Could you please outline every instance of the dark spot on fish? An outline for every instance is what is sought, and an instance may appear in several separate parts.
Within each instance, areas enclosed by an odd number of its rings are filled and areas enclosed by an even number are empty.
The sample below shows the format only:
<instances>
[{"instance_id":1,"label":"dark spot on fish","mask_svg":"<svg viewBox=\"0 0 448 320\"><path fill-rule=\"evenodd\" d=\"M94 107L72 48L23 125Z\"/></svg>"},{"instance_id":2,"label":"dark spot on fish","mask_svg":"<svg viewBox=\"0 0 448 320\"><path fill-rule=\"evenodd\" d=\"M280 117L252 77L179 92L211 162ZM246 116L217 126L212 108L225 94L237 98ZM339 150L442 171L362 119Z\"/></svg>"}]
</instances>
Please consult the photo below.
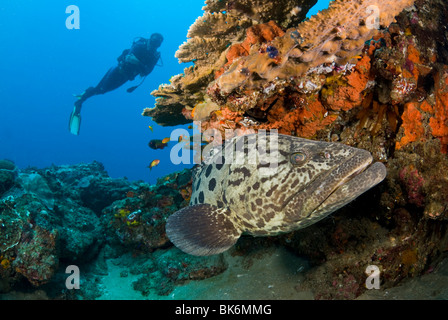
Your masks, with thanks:
<instances>
[{"instance_id":1,"label":"dark spot on fish","mask_svg":"<svg viewBox=\"0 0 448 320\"><path fill-rule=\"evenodd\" d=\"M282 179L281 184L287 183L285 182L288 181L290 177L290 175L284 175L286 176Z\"/></svg>"},{"instance_id":2,"label":"dark spot on fish","mask_svg":"<svg viewBox=\"0 0 448 320\"><path fill-rule=\"evenodd\" d=\"M273 219L275 215L275 212L271 211L267 213L265 217L266 217L266 221L269 221Z\"/></svg>"},{"instance_id":3,"label":"dark spot on fish","mask_svg":"<svg viewBox=\"0 0 448 320\"><path fill-rule=\"evenodd\" d=\"M214 190L216 186L216 180L217 179L213 178L209 181L209 185L208 187L210 191L214 191Z\"/></svg>"},{"instance_id":4,"label":"dark spot on fish","mask_svg":"<svg viewBox=\"0 0 448 320\"><path fill-rule=\"evenodd\" d=\"M260 180L262 184L263 184L269 180L271 179L268 177L263 177L265 178L261 178L261 180Z\"/></svg>"},{"instance_id":5,"label":"dark spot on fish","mask_svg":"<svg viewBox=\"0 0 448 320\"><path fill-rule=\"evenodd\" d=\"M246 221L243 220L242 223L245 228L249 229L253 227L253 226ZM250 216L249 219L251 218Z\"/></svg>"},{"instance_id":6,"label":"dark spot on fish","mask_svg":"<svg viewBox=\"0 0 448 320\"><path fill-rule=\"evenodd\" d=\"M260 183L258 181L253 185L253 189L255 190L258 190L260 186Z\"/></svg>"},{"instance_id":7,"label":"dark spot on fish","mask_svg":"<svg viewBox=\"0 0 448 320\"><path fill-rule=\"evenodd\" d=\"M284 150L280 149L278 150L280 154L286 158L289 158L290 154L290 153Z\"/></svg>"},{"instance_id":8,"label":"dark spot on fish","mask_svg":"<svg viewBox=\"0 0 448 320\"><path fill-rule=\"evenodd\" d=\"M199 194L199 203L204 203L205 200L204 193L202 190Z\"/></svg>"},{"instance_id":9,"label":"dark spot on fish","mask_svg":"<svg viewBox=\"0 0 448 320\"><path fill-rule=\"evenodd\" d=\"M264 203L263 202L261 198L257 198L256 200L256 204L259 206L260 206Z\"/></svg>"},{"instance_id":10,"label":"dark spot on fish","mask_svg":"<svg viewBox=\"0 0 448 320\"><path fill-rule=\"evenodd\" d=\"M205 175L207 179L210 175L212 170L212 166L210 165L209 165L206 170Z\"/></svg>"},{"instance_id":11,"label":"dark spot on fish","mask_svg":"<svg viewBox=\"0 0 448 320\"><path fill-rule=\"evenodd\" d=\"M249 170L245 167L240 167L242 168L238 168L234 169L234 172L237 173L241 173L245 176L243 177L250 177L251 175L250 170Z\"/></svg>"},{"instance_id":12,"label":"dark spot on fish","mask_svg":"<svg viewBox=\"0 0 448 320\"><path fill-rule=\"evenodd\" d=\"M243 180L245 179L236 179L238 180L230 181L229 182L229 186L238 186L245 181Z\"/></svg>"},{"instance_id":13,"label":"dark spot on fish","mask_svg":"<svg viewBox=\"0 0 448 320\"><path fill-rule=\"evenodd\" d=\"M292 183L290 188L292 188L292 189L296 187L297 187L297 186L299 183L299 179L295 179L293 183Z\"/></svg>"},{"instance_id":14,"label":"dark spot on fish","mask_svg":"<svg viewBox=\"0 0 448 320\"><path fill-rule=\"evenodd\" d=\"M266 211L279 212L277 211L281 210L281 208L275 204L273 203L266 203L264 206L264 207ZM276 196L276 194L273 195Z\"/></svg>"}]
</instances>

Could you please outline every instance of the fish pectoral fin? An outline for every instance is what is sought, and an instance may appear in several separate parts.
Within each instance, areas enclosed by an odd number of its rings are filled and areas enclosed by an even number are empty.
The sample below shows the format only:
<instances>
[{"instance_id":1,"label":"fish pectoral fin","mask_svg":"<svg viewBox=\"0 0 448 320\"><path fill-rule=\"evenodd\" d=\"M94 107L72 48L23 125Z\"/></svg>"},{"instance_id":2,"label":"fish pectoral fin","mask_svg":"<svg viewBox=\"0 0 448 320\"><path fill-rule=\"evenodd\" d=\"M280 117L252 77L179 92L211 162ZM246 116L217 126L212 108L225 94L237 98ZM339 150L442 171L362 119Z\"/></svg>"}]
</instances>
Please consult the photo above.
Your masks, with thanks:
<instances>
[{"instance_id":1,"label":"fish pectoral fin","mask_svg":"<svg viewBox=\"0 0 448 320\"><path fill-rule=\"evenodd\" d=\"M236 243L240 236L241 232L236 224L232 219L229 208L220 208L207 204L200 204L184 208L176 212L168 218L166 225L166 232L168 237L174 245L186 253L197 256L207 256L221 253L229 249Z\"/></svg>"}]
</instances>

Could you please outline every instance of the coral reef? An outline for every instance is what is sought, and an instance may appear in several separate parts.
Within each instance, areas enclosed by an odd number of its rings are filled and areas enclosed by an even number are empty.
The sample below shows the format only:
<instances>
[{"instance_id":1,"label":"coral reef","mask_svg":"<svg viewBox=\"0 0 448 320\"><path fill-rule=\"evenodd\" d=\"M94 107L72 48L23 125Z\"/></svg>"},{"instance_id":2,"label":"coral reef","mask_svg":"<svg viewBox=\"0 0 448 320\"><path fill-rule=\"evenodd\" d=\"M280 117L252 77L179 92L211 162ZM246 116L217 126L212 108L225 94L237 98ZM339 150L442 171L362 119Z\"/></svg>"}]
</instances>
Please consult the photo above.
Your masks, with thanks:
<instances>
[{"instance_id":1,"label":"coral reef","mask_svg":"<svg viewBox=\"0 0 448 320\"><path fill-rule=\"evenodd\" d=\"M139 183L131 183L126 180L110 179L101 164L95 162L91 164L82 164L75 166L65 166L40 169L31 168L23 170L17 170L17 177L13 187L6 191L0 199L0 219L2 223L2 229L0 235L0 252L2 267L0 273L0 292L6 292L26 278L33 286L38 287L48 283L53 279L62 261L74 263L85 263L91 261L98 253L104 242L104 228L101 224L99 216L103 208L109 205L117 198L124 198L127 191L139 188ZM85 189L90 187L89 192L95 195L97 199L92 199L85 196ZM101 185L92 183L101 179L105 182Z\"/></svg>"},{"instance_id":2,"label":"coral reef","mask_svg":"<svg viewBox=\"0 0 448 320\"><path fill-rule=\"evenodd\" d=\"M274 2L266 0L249 1L245 0L227 1L206 1L204 16L198 18L187 33L188 41L181 45L176 55L180 62L193 62L194 65L185 69L183 74L172 77L169 84L163 84L151 94L156 97L156 107L144 109L143 115L148 116L161 125L175 125L187 123L192 121L182 116L182 111L192 110L198 103L205 101L205 89L214 78L216 72L222 68L227 62L226 53L233 44L239 43L245 38L247 28L267 23L272 20L274 24L287 28L298 23L304 19L308 10L318 1L314 0L302 0L293 2L285 0Z\"/></svg>"},{"instance_id":3,"label":"coral reef","mask_svg":"<svg viewBox=\"0 0 448 320\"><path fill-rule=\"evenodd\" d=\"M17 254L12 265L17 273L22 274L29 282L35 286L38 286L49 282L51 278L54 274L58 266L58 260L56 250L56 243L58 236L57 231L49 231L44 229L37 225L30 230L27 230L23 236L16 249Z\"/></svg>"},{"instance_id":4,"label":"coral reef","mask_svg":"<svg viewBox=\"0 0 448 320\"><path fill-rule=\"evenodd\" d=\"M447 108L448 104L448 40L442 31L448 22L448 5L441 0L381 1L379 7L379 25L370 29L375 22L375 1L336 0L331 3L330 8L304 22L285 25L280 18L240 27L239 39L232 42L211 60L207 70L207 77L195 77L190 74L173 78L171 85L159 88L153 95L163 96L164 90L173 90L169 99L158 100L154 109L161 113L170 112L170 101L178 101L180 113L186 120L201 120L201 130L216 129L225 136L227 129L240 129L239 134L262 129L278 129L280 133L315 139L340 142L370 151L376 160L384 162L388 169L388 180L331 218L305 230L265 241L278 241L310 259L316 268L308 274L308 284L318 299L349 299L357 297L365 291L366 265L378 265L382 273L382 288L392 287L407 278L417 276L433 268L447 247L448 194L446 190L448 138ZM187 61L194 61L196 56L191 50ZM232 1L222 1L221 9ZM205 67L203 56L198 56Z\"/></svg>"},{"instance_id":5,"label":"coral reef","mask_svg":"<svg viewBox=\"0 0 448 320\"><path fill-rule=\"evenodd\" d=\"M169 241L165 233L165 221L167 217L184 206L188 204L191 194L191 173L188 169L183 171L171 174L162 179L159 179L158 185L145 187L127 194L127 198L113 202L109 207L103 209L103 224L107 226L106 231L109 243L116 243L122 245L131 249L138 248L143 251L149 251L166 246Z\"/></svg>"},{"instance_id":6,"label":"coral reef","mask_svg":"<svg viewBox=\"0 0 448 320\"><path fill-rule=\"evenodd\" d=\"M245 0L229 1L207 0L204 14L190 29L187 42L176 53L181 62L194 62L192 66L153 93L157 98L155 108L143 112L162 125L176 125L201 120L201 130L216 129L223 133L227 129L240 129L240 134L261 129L278 129L280 133L327 141L336 141L370 151L376 160L385 163L389 172L385 181L327 219L302 230L276 237L263 238L241 237L231 254L238 256L279 245L308 260L312 266L301 286L312 291L316 299L353 299L365 293L366 269L370 264L379 267L382 290L396 286L413 277L432 272L448 249L448 113L448 39L443 31L448 22L448 3L442 0L380 1L380 30L370 29L373 0L335 0L329 9L306 21L299 23L315 1L251 1ZM169 215L188 204L191 194L191 171L178 172L161 179L153 186L124 179L111 179L100 163L19 170L9 161L0 161L0 293L9 292L22 286L37 287L51 297L66 298L94 298L101 295L101 280L107 272L110 261L122 266L121 277L136 277L132 288L145 295L169 295L177 285L217 275L228 268L225 256L199 258L185 255L172 246L165 235L165 220ZM74 293L60 287L64 266L71 263L80 264L88 270L82 289ZM56 294L51 295L49 289L51 285Z\"/></svg>"},{"instance_id":7,"label":"coral reef","mask_svg":"<svg viewBox=\"0 0 448 320\"><path fill-rule=\"evenodd\" d=\"M47 297L69 299L99 297L100 291L96 284L83 284L84 289L77 295L65 289L65 267L71 264L80 265L86 270L93 268L94 272L83 275L88 281L98 282L98 275L105 272L105 257L131 251L141 254L150 254L157 249L171 247L165 233L165 219L171 214L187 204L191 195L191 170L174 173L159 180L157 184L151 186L142 182L131 182L126 179L113 179L109 177L102 164L98 162L68 166L54 166L42 169L31 168L19 170L9 161L3 164L4 170L14 170L14 184L0 198L0 293L6 293L18 287L30 285L36 288L44 288ZM176 279L165 270L174 270L175 260L170 260L173 266L160 266L160 272L170 285L185 279L196 279L212 276L218 269L207 272L205 266L195 262L188 269L188 276L178 275ZM189 261L188 258L177 256L181 260Z\"/></svg>"},{"instance_id":8,"label":"coral reef","mask_svg":"<svg viewBox=\"0 0 448 320\"><path fill-rule=\"evenodd\" d=\"M206 52L220 50L219 59L215 58L218 54L209 54L205 57L188 46L195 36L194 31L201 30L201 39L223 39L222 34L216 34L214 28L201 28L200 24L208 23L207 16L209 11L192 26L188 35L192 39L180 48L179 52L188 52L188 61L200 62L201 67L186 69L184 74L172 78L171 85L163 85L152 94L157 97L155 108L145 110L143 115L152 116L155 121L164 113L170 114L184 106L184 110L191 110L198 103L205 100L207 95L218 105L230 107L234 111L246 111L251 109L264 110L270 107L277 100L273 95L282 90L290 90L301 93L318 92L323 85L321 72L329 73L336 67L320 68L324 63L338 65L337 70L342 70L348 62L355 62L365 44L377 31L372 22L376 10L379 11L379 25L388 26L399 12L414 2L412 0L394 1L382 1L380 11L376 1L332 1L330 8L299 24L293 23L282 30L283 22L286 18L269 21L260 20L257 25L238 25L240 31L246 28L245 39L237 39L232 42L227 41L227 47L212 47ZM177 118L173 117L170 123L164 121L161 125L178 124ZM229 22L224 31L233 32L233 24ZM218 15L223 19L232 13ZM233 1L225 1L228 6L233 6ZM208 46L208 41L202 41L202 45ZM291 105L291 101L284 101L285 105ZM296 103L294 107L300 107L301 103ZM239 19L240 24L245 19Z\"/></svg>"},{"instance_id":9,"label":"coral reef","mask_svg":"<svg viewBox=\"0 0 448 320\"><path fill-rule=\"evenodd\" d=\"M138 275L145 274L133 283L134 289L141 292L145 296L152 292L154 292L159 295L165 296L171 293L176 284L181 284L188 280L199 280L208 278L219 274L226 270L227 266L222 255L211 257L197 257L186 254L175 248L169 250L157 251L151 257L150 268L146 267L144 271L133 268L131 272Z\"/></svg>"},{"instance_id":10,"label":"coral reef","mask_svg":"<svg viewBox=\"0 0 448 320\"><path fill-rule=\"evenodd\" d=\"M17 176L17 169L15 165L12 161L6 160L0 160L0 196L14 185L15 180Z\"/></svg>"}]
</instances>

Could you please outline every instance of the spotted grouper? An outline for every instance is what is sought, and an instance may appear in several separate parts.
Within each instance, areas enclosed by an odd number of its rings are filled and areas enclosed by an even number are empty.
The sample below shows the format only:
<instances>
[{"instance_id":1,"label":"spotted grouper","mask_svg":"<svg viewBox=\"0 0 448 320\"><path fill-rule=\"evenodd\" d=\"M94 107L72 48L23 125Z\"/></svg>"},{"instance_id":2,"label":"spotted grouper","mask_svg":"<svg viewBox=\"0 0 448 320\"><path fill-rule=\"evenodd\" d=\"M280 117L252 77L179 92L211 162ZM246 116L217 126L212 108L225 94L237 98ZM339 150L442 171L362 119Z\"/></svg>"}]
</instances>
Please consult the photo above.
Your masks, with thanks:
<instances>
[{"instance_id":1,"label":"spotted grouper","mask_svg":"<svg viewBox=\"0 0 448 320\"><path fill-rule=\"evenodd\" d=\"M184 252L194 255L203 256L221 253L232 247L243 233L255 236L270 236L289 232L306 227L317 222L350 202L386 178L386 168L381 162L372 163L372 156L368 151L347 146L340 143L330 143L271 133L269 134L255 134L237 137L227 143L196 168L193 177L193 189L190 205L176 212L167 219L166 232L172 243Z\"/></svg>"}]
</instances>

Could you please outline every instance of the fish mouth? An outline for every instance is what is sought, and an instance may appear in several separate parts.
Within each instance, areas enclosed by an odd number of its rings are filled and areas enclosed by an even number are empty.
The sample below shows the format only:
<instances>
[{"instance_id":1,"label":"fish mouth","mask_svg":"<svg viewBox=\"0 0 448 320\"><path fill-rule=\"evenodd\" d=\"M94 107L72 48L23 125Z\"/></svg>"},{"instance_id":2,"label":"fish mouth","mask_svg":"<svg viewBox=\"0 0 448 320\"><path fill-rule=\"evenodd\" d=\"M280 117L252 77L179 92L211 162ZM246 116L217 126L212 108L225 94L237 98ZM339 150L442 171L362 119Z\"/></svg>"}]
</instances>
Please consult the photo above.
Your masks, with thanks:
<instances>
[{"instance_id":1,"label":"fish mouth","mask_svg":"<svg viewBox=\"0 0 448 320\"><path fill-rule=\"evenodd\" d=\"M372 163L373 159L370 153L362 149L363 152L356 153L341 163L331 170L316 176L313 180L289 197L283 204L282 208L286 207L293 199L302 197L301 211L311 213L318 207L322 205L331 195L350 181L364 172Z\"/></svg>"},{"instance_id":2,"label":"fish mouth","mask_svg":"<svg viewBox=\"0 0 448 320\"><path fill-rule=\"evenodd\" d=\"M339 180L334 188L332 193L338 189L340 187L357 176L361 174L366 170L369 168L373 161L373 158L370 156L363 162L358 166L354 168L352 172L349 172L346 176Z\"/></svg>"},{"instance_id":3,"label":"fish mouth","mask_svg":"<svg viewBox=\"0 0 448 320\"><path fill-rule=\"evenodd\" d=\"M344 206L386 178L387 170L383 163L377 162L372 164L373 160L372 156L367 150L359 150L354 155L338 164L331 170L318 176L296 193L284 201L282 209L288 207L293 212L291 223L300 223L301 228L305 227L318 221Z\"/></svg>"},{"instance_id":4,"label":"fish mouth","mask_svg":"<svg viewBox=\"0 0 448 320\"><path fill-rule=\"evenodd\" d=\"M356 198L382 181L386 177L387 171L385 165L379 162L372 163L373 159L369 152L367 156L361 157L362 161L351 170L344 175L339 179L335 179L332 183L330 177L328 177L329 182L323 182L323 185L327 184L331 191L327 195L323 195L320 202L315 203L315 209L310 211L310 215L319 215L325 212L329 214L344 206ZM350 159L346 161L347 165L351 159ZM331 176L332 172L328 175Z\"/></svg>"}]
</instances>

